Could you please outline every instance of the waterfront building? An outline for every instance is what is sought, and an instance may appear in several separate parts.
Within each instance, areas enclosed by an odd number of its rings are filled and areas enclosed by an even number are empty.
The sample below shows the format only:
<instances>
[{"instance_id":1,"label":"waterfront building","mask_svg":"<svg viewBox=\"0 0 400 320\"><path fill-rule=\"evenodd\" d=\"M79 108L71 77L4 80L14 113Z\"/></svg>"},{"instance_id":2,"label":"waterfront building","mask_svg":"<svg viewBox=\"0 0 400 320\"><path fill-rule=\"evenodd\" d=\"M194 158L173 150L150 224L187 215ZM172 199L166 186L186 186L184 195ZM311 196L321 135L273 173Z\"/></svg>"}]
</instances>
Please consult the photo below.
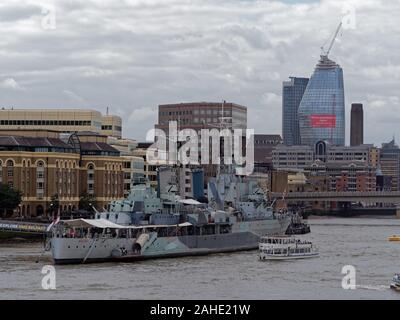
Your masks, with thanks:
<instances>
[{"instance_id":1,"label":"waterfront building","mask_svg":"<svg viewBox=\"0 0 400 320\"><path fill-rule=\"evenodd\" d=\"M372 167L377 168L380 166L380 149L374 146L372 146L369 150L369 162Z\"/></svg>"},{"instance_id":2,"label":"waterfront building","mask_svg":"<svg viewBox=\"0 0 400 320\"><path fill-rule=\"evenodd\" d=\"M124 180L124 197L128 196L133 185L144 182L145 178L145 162L142 156L135 156L135 150L138 145L138 141L131 139L121 139L108 136L107 143L119 151L121 156L124 160L123 168Z\"/></svg>"},{"instance_id":3,"label":"waterfront building","mask_svg":"<svg viewBox=\"0 0 400 320\"><path fill-rule=\"evenodd\" d=\"M294 192L305 192L305 188L307 181L307 179L304 173L302 172L298 172L294 173L289 173L288 176L288 191L289 193Z\"/></svg>"},{"instance_id":4,"label":"waterfront building","mask_svg":"<svg viewBox=\"0 0 400 320\"><path fill-rule=\"evenodd\" d=\"M376 169L370 166L367 162L361 161L350 161L324 162L317 159L312 165L304 169L305 175L314 177L318 176L323 178L327 181L328 191L341 192L363 192L376 191Z\"/></svg>"},{"instance_id":5,"label":"waterfront building","mask_svg":"<svg viewBox=\"0 0 400 320\"><path fill-rule=\"evenodd\" d=\"M272 153L273 169L280 170L303 169L311 164L314 160L314 148L310 146L287 146L282 144L277 146Z\"/></svg>"},{"instance_id":6,"label":"waterfront building","mask_svg":"<svg viewBox=\"0 0 400 320\"><path fill-rule=\"evenodd\" d=\"M378 165L376 159L380 157L377 148L372 145L363 145L352 147L331 145L324 141L318 141L313 149L311 146L287 146L281 145L277 146L273 152L273 165L275 170L288 170L304 172L308 178L312 176L314 180L318 177L318 182L321 186L321 181L325 180L327 187L327 191L372 191L376 189L376 169Z\"/></svg>"},{"instance_id":7,"label":"waterfront building","mask_svg":"<svg viewBox=\"0 0 400 320\"><path fill-rule=\"evenodd\" d=\"M376 190L379 191L392 191L392 177L390 176L385 176L382 171L380 167L381 166L379 166L376 171Z\"/></svg>"},{"instance_id":8,"label":"waterfront building","mask_svg":"<svg viewBox=\"0 0 400 320\"><path fill-rule=\"evenodd\" d=\"M52 130L4 130L0 131L0 183L6 184L13 188L21 191L23 196L21 205L18 210L20 215L25 217L46 215L51 208L52 197L58 195L61 211L72 211L78 209L80 197L84 194L92 195L96 201L97 209L105 208L109 201L123 198L123 161L118 150L107 144L107 137L97 133L81 132L74 134L65 134Z\"/></svg>"},{"instance_id":9,"label":"waterfront building","mask_svg":"<svg viewBox=\"0 0 400 320\"><path fill-rule=\"evenodd\" d=\"M340 146L330 145L324 141L320 141L316 144L315 153L315 158L323 161L330 162L357 161L366 163L372 167L376 168L378 164L379 155L379 151L376 147L371 144L360 145L356 146Z\"/></svg>"},{"instance_id":10,"label":"waterfront building","mask_svg":"<svg viewBox=\"0 0 400 320\"><path fill-rule=\"evenodd\" d=\"M259 173L267 173L272 170L273 161L272 158L272 153L276 146L282 144L282 139L280 135L272 134L254 134L254 161L255 163L254 168L254 172Z\"/></svg>"},{"instance_id":11,"label":"waterfront building","mask_svg":"<svg viewBox=\"0 0 400 320\"><path fill-rule=\"evenodd\" d=\"M85 132L95 132L104 135L118 138L122 138L122 121L119 116L111 115L103 115L98 111L82 109L6 109L4 108L0 110L0 126L2 129L15 130L33 130L38 129L59 131L64 133Z\"/></svg>"},{"instance_id":12,"label":"waterfront building","mask_svg":"<svg viewBox=\"0 0 400 320\"><path fill-rule=\"evenodd\" d=\"M133 139L119 138L108 136L107 141L108 144L112 146L119 151L121 155L125 156L133 155L133 151L135 150L138 145L137 141Z\"/></svg>"},{"instance_id":13,"label":"waterfront building","mask_svg":"<svg viewBox=\"0 0 400 320\"><path fill-rule=\"evenodd\" d=\"M394 139L388 143L383 143L380 152L380 168L383 175L387 177L391 177L392 191L400 191L399 185L400 171L400 148L396 143Z\"/></svg>"},{"instance_id":14,"label":"waterfront building","mask_svg":"<svg viewBox=\"0 0 400 320\"><path fill-rule=\"evenodd\" d=\"M353 103L352 105L351 112L350 141L350 145L353 146L363 145L364 131L364 124L363 109L363 105L359 103Z\"/></svg>"},{"instance_id":15,"label":"waterfront building","mask_svg":"<svg viewBox=\"0 0 400 320\"><path fill-rule=\"evenodd\" d=\"M309 81L298 110L298 115L300 130L301 144L305 145L314 146L320 140L328 141L332 145L344 146L345 142L345 104L344 91L343 70L338 64L329 59L327 55L322 55L320 60L316 67L314 72Z\"/></svg>"},{"instance_id":16,"label":"waterfront building","mask_svg":"<svg viewBox=\"0 0 400 320\"><path fill-rule=\"evenodd\" d=\"M272 151L273 163L273 167L278 170L299 169L303 169L308 166L316 160L333 163L336 162L348 162L355 161L362 162L374 168L378 167L379 159L379 149L371 145L363 145L352 147L331 145L324 141L318 141L313 149L311 146L291 146L279 145Z\"/></svg>"},{"instance_id":17,"label":"waterfront building","mask_svg":"<svg viewBox=\"0 0 400 320\"><path fill-rule=\"evenodd\" d=\"M123 159L123 166L124 188L123 186L124 197L127 197L130 193L130 191L134 185L145 182L144 160L142 157L132 156L121 156Z\"/></svg>"},{"instance_id":18,"label":"waterfront building","mask_svg":"<svg viewBox=\"0 0 400 320\"><path fill-rule=\"evenodd\" d=\"M286 145L301 145L299 122L298 117L298 109L309 81L309 79L307 78L290 77L290 81L284 81L282 88L282 133L283 143Z\"/></svg>"},{"instance_id":19,"label":"waterfront building","mask_svg":"<svg viewBox=\"0 0 400 320\"><path fill-rule=\"evenodd\" d=\"M145 178L150 184L153 188L157 188L157 170L158 166L156 165L150 164L147 160L147 149L151 147L153 143L143 142L139 142L134 150L132 151L132 155L143 159L144 170L144 174Z\"/></svg>"},{"instance_id":20,"label":"waterfront building","mask_svg":"<svg viewBox=\"0 0 400 320\"><path fill-rule=\"evenodd\" d=\"M284 194L288 189L288 176L291 172L282 170L278 171L275 171L275 170L270 173L270 175L268 189L272 192L276 193L280 193Z\"/></svg>"}]
</instances>

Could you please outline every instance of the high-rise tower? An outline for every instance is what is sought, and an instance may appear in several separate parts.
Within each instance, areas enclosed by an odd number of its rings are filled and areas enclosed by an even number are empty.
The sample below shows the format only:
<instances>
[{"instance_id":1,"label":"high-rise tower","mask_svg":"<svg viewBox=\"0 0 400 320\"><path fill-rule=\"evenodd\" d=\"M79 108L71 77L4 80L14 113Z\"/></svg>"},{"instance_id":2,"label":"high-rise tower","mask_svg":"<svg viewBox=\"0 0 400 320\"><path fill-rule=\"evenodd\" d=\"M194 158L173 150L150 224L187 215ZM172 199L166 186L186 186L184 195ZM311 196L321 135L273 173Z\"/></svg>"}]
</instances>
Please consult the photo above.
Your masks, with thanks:
<instances>
[{"instance_id":1,"label":"high-rise tower","mask_svg":"<svg viewBox=\"0 0 400 320\"><path fill-rule=\"evenodd\" d=\"M363 105L359 103L354 103L352 104L351 113L351 127L350 129L351 133L350 140L350 144L351 146L355 146L362 145L363 143L364 128L363 123L364 123L363 114Z\"/></svg>"},{"instance_id":2,"label":"high-rise tower","mask_svg":"<svg viewBox=\"0 0 400 320\"><path fill-rule=\"evenodd\" d=\"M304 78L290 77L290 81L283 82L282 93L282 131L283 143L286 145L301 145L299 126L298 115L298 109L301 101L309 80L308 78Z\"/></svg>"},{"instance_id":3,"label":"high-rise tower","mask_svg":"<svg viewBox=\"0 0 400 320\"><path fill-rule=\"evenodd\" d=\"M316 142L323 140L335 145L341 146L345 144L345 104L344 91L343 70L337 63L329 59L329 54L343 23L340 23L327 51L323 50L321 57L309 82L299 107L298 114L301 140L301 144L314 146Z\"/></svg>"},{"instance_id":4,"label":"high-rise tower","mask_svg":"<svg viewBox=\"0 0 400 320\"><path fill-rule=\"evenodd\" d=\"M345 145L345 107L344 90L343 71L341 67L326 56L322 56L309 82L300 104L298 113L301 139L301 143L307 145L315 145L316 141L324 140L334 145Z\"/></svg>"}]
</instances>

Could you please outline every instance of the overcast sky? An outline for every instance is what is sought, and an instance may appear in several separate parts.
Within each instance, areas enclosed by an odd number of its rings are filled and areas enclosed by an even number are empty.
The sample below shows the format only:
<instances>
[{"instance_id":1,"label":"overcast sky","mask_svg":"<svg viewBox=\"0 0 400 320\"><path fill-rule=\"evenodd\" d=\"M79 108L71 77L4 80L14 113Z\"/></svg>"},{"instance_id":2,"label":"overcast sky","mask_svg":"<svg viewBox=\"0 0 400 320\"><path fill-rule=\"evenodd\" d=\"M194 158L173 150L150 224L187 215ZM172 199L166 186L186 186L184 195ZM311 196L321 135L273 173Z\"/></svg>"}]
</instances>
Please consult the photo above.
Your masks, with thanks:
<instances>
[{"instance_id":1,"label":"overcast sky","mask_svg":"<svg viewBox=\"0 0 400 320\"><path fill-rule=\"evenodd\" d=\"M282 82L290 76L310 76L317 62L322 46L330 40L339 22L345 17L346 28L341 32L330 57L343 67L345 80L347 134L349 132L350 106L352 102L364 102L365 118L365 141L379 145L393 136L400 138L400 108L399 91L400 69L400 0L287 0L283 1L227 0L144 0L104 1L84 0L44 1L4 0L0 2L0 106L19 108L88 108L104 112L108 106L112 113L123 116L124 136L143 140L148 129L152 128L157 120L157 108L158 104L197 101L228 101L248 106L248 126L259 133L281 133L281 98Z\"/></svg>"}]
</instances>

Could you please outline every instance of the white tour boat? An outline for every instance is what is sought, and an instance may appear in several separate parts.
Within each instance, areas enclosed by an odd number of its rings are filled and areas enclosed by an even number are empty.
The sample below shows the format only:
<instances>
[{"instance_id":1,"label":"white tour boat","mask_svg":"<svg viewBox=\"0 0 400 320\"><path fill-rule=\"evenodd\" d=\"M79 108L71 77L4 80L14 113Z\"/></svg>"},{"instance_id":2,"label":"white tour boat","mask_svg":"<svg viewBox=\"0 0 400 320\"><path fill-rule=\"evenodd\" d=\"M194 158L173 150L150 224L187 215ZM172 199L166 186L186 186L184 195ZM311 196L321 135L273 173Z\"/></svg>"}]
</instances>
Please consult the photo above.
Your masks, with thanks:
<instances>
[{"instance_id":1,"label":"white tour boat","mask_svg":"<svg viewBox=\"0 0 400 320\"><path fill-rule=\"evenodd\" d=\"M400 291L400 274L395 274L393 278L393 280L390 286L390 288L396 291Z\"/></svg>"},{"instance_id":2,"label":"white tour boat","mask_svg":"<svg viewBox=\"0 0 400 320\"><path fill-rule=\"evenodd\" d=\"M259 246L259 256L260 260L279 260L300 259L318 257L319 254L316 247L309 241L301 240L294 237L286 236L265 236L260 239Z\"/></svg>"}]
</instances>

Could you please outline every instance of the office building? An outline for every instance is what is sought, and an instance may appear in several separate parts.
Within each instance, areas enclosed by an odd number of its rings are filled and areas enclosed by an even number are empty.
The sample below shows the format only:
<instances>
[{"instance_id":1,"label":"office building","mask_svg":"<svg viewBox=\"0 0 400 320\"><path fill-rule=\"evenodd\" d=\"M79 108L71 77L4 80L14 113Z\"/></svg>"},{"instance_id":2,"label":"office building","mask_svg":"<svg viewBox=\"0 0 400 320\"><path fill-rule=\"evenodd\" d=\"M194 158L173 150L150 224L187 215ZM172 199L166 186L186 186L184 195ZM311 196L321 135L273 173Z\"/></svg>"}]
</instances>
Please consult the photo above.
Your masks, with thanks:
<instances>
[{"instance_id":1,"label":"office building","mask_svg":"<svg viewBox=\"0 0 400 320\"><path fill-rule=\"evenodd\" d=\"M301 145L299 122L298 117L298 109L309 81L309 79L307 78L290 77L290 81L283 82L282 95L282 133L283 143L286 145Z\"/></svg>"},{"instance_id":2,"label":"office building","mask_svg":"<svg viewBox=\"0 0 400 320\"><path fill-rule=\"evenodd\" d=\"M136 157L139 157L143 159L144 169L144 175L145 179L149 182L152 187L155 188L157 187L157 169L160 165L164 165L166 164L161 162L157 165L151 164L147 161L147 150L151 147L153 143L143 142L139 142L136 148L132 151L132 155Z\"/></svg>"},{"instance_id":3,"label":"office building","mask_svg":"<svg viewBox=\"0 0 400 320\"><path fill-rule=\"evenodd\" d=\"M272 155L273 168L277 170L296 170L303 169L308 166L312 164L314 160L314 148L310 146L287 146L282 144L279 145L273 150Z\"/></svg>"},{"instance_id":4,"label":"office building","mask_svg":"<svg viewBox=\"0 0 400 320\"><path fill-rule=\"evenodd\" d=\"M0 126L2 129L15 130L31 130L38 129L59 131L64 133L85 132L95 132L104 135L118 138L122 138L122 121L119 116L111 115L103 115L98 111L82 109L3 109L0 110Z\"/></svg>"},{"instance_id":5,"label":"office building","mask_svg":"<svg viewBox=\"0 0 400 320\"><path fill-rule=\"evenodd\" d=\"M158 115L158 123L155 127L163 130L168 134L169 122L172 121L177 121L180 130L185 129L193 129L198 132L202 129L206 129L221 128L222 123L225 128L236 129L247 129L247 108L238 104L225 102L223 103L196 102L192 103L168 104L159 106Z\"/></svg>"},{"instance_id":6,"label":"office building","mask_svg":"<svg viewBox=\"0 0 400 320\"><path fill-rule=\"evenodd\" d=\"M306 145L313 146L320 140L328 141L332 145L345 146L345 105L344 90L343 71L341 67L324 54L317 65L313 74L310 79L302 99L298 110L298 114L300 130L301 144Z\"/></svg>"},{"instance_id":7,"label":"office building","mask_svg":"<svg viewBox=\"0 0 400 320\"><path fill-rule=\"evenodd\" d=\"M337 161L325 162L318 160L308 167L303 172L308 176L316 177L316 176L325 178L327 182L328 191L339 192L367 192L376 191L376 169L372 167L363 161Z\"/></svg>"},{"instance_id":8,"label":"office building","mask_svg":"<svg viewBox=\"0 0 400 320\"><path fill-rule=\"evenodd\" d=\"M380 152L380 168L383 175L387 177L391 177L392 191L400 191L399 183L400 175L400 148L396 143L394 139L388 143L383 143Z\"/></svg>"},{"instance_id":9,"label":"office building","mask_svg":"<svg viewBox=\"0 0 400 320\"><path fill-rule=\"evenodd\" d=\"M272 153L276 146L282 144L282 139L280 135L268 134L254 134L254 160L255 164L254 168L254 172L261 173L267 173L272 170L272 166L273 162L272 157Z\"/></svg>"},{"instance_id":10,"label":"office building","mask_svg":"<svg viewBox=\"0 0 400 320\"><path fill-rule=\"evenodd\" d=\"M247 107L233 103L225 102L216 103L212 102L194 102L190 103L168 104L159 106L158 117L158 124L155 125L155 128L163 130L168 138L169 132L169 123L176 120L178 124L178 130L187 129L193 129L198 133L200 142L200 132L202 129L209 130L215 129L220 130L225 129L243 129L243 137L245 136L247 127ZM205 183L207 183L209 178L216 176L217 170L217 165L213 164L203 164L202 167L204 171ZM199 149L199 160L201 160L201 152ZM245 143L241 143L244 150L245 148ZM194 169L191 165L187 168ZM169 143L167 143L167 150L169 147ZM223 152L219 153L222 157ZM211 153L211 145L210 150Z\"/></svg>"},{"instance_id":11,"label":"office building","mask_svg":"<svg viewBox=\"0 0 400 320\"><path fill-rule=\"evenodd\" d=\"M314 148L310 146L291 146L279 145L272 151L273 159L273 165L274 169L283 170L301 170L311 165L314 161L318 160L322 162L329 163L361 162L373 168L378 167L379 151L380 150L372 145L363 145L352 147L331 145L323 140L316 143Z\"/></svg>"}]
</instances>

